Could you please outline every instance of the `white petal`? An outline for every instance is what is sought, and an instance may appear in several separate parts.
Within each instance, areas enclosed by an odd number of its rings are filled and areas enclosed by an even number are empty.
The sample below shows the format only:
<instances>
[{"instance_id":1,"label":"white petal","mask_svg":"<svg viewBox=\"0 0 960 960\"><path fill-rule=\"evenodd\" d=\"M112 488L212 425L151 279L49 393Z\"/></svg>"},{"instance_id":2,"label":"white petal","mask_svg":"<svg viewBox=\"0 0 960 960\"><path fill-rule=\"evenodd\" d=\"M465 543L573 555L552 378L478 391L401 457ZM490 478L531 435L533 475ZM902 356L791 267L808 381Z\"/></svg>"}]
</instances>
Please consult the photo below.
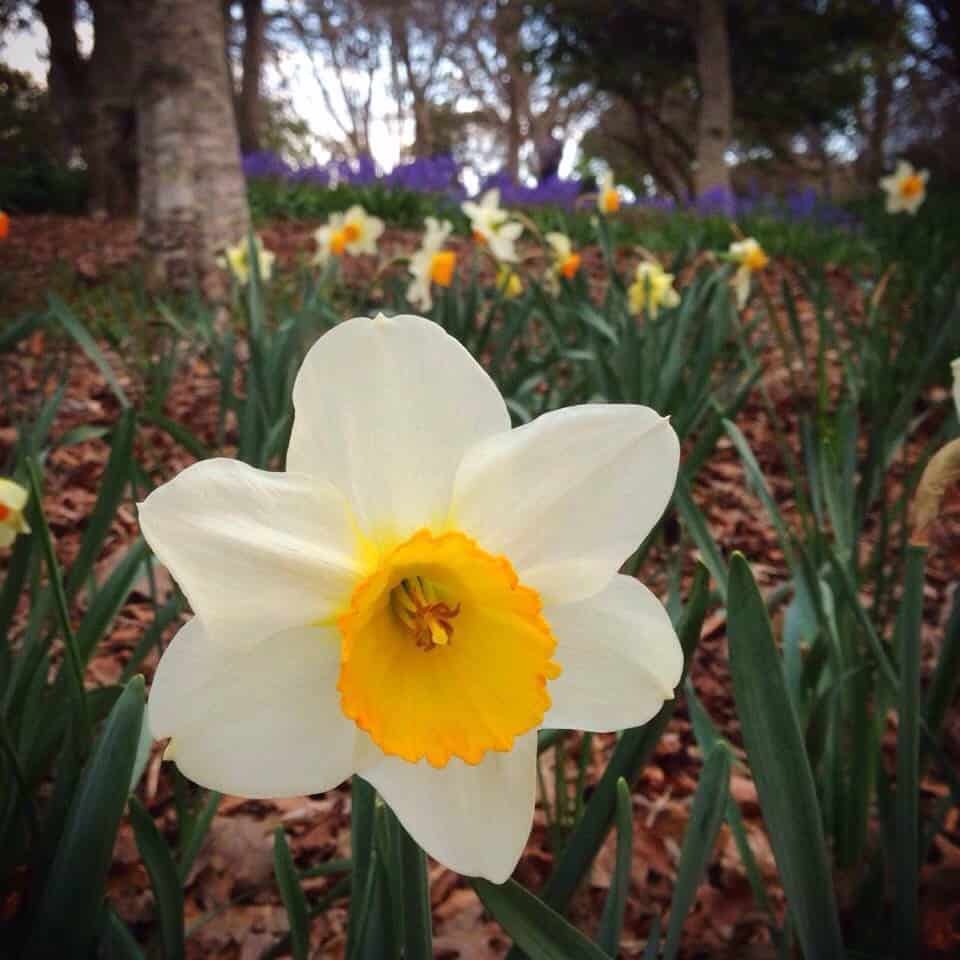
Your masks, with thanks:
<instances>
[{"instance_id":1,"label":"white petal","mask_svg":"<svg viewBox=\"0 0 960 960\"><path fill-rule=\"evenodd\" d=\"M333 488L309 476L266 472L234 460L217 459L196 463L149 495L139 509L141 527L146 539L180 585L196 613L211 627L236 626L264 633L323 620L339 610L360 573L354 559L355 537L344 498Z\"/></svg>"},{"instance_id":2,"label":"white petal","mask_svg":"<svg viewBox=\"0 0 960 960\"><path fill-rule=\"evenodd\" d=\"M558 642L554 657L564 672L548 686L553 705L542 722L545 727L609 731L646 724L659 710L664 701L672 698L682 673L683 655L677 636L664 606L643 584L631 577L619 575L598 595L578 603L549 607L544 611Z\"/></svg>"},{"instance_id":3,"label":"white petal","mask_svg":"<svg viewBox=\"0 0 960 960\"><path fill-rule=\"evenodd\" d=\"M749 298L751 279L751 272L749 268L745 266L741 266L737 270L734 275L733 283L736 294L737 305L739 309L743 309Z\"/></svg>"},{"instance_id":4,"label":"white petal","mask_svg":"<svg viewBox=\"0 0 960 960\"><path fill-rule=\"evenodd\" d=\"M506 554L523 583L540 591L547 602L569 602L597 594L650 532L665 509L674 488L679 462L679 442L668 421L646 406L595 404L555 411L509 433L491 438L469 451L457 475L451 521L490 552Z\"/></svg>"},{"instance_id":5,"label":"white petal","mask_svg":"<svg viewBox=\"0 0 960 960\"><path fill-rule=\"evenodd\" d=\"M436 860L460 874L483 877L494 883L503 883L514 870L530 833L535 800L537 740L536 730L515 739L514 748L508 752L488 752L477 766L453 758L444 768L434 768L425 761L413 764L389 755L359 774L376 788L417 843Z\"/></svg>"},{"instance_id":6,"label":"white petal","mask_svg":"<svg viewBox=\"0 0 960 960\"><path fill-rule=\"evenodd\" d=\"M295 420L288 455L288 468L328 479L346 495L363 530L382 536L405 536L419 528L442 523L447 515L455 471L465 451L479 440L509 430L509 416L503 400L491 379L464 347L433 322L416 316L380 317L375 319L357 318L339 325L320 339L307 355L294 387Z\"/></svg>"},{"instance_id":7,"label":"white petal","mask_svg":"<svg viewBox=\"0 0 960 960\"><path fill-rule=\"evenodd\" d=\"M320 792L334 787L353 773L359 758L357 727L341 713L336 685L339 668L339 638L332 628L303 627L267 637L219 638L195 617L180 630L162 657L149 694L148 719L154 738L173 737L167 755L189 779L221 792L250 797L278 797Z\"/></svg>"}]
</instances>

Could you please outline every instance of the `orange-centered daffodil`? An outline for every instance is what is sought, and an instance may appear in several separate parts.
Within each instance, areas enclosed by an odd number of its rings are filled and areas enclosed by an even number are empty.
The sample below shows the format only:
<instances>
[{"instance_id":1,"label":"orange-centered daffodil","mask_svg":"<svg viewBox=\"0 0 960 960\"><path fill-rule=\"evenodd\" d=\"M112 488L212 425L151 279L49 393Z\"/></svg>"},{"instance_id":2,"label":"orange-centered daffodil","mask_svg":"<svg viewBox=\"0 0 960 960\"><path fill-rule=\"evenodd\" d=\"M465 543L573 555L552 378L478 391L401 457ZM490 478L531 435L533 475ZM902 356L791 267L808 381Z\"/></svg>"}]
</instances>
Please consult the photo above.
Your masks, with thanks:
<instances>
[{"instance_id":1,"label":"orange-centered daffodil","mask_svg":"<svg viewBox=\"0 0 960 960\"><path fill-rule=\"evenodd\" d=\"M384 230L384 224L381 219L368 214L361 205L353 205L345 212L332 214L326 224L318 229L314 234L317 247L315 263L323 264L333 256L340 257L346 252L354 255L365 254L372 255L376 253L378 241Z\"/></svg>"},{"instance_id":2,"label":"orange-centered daffodil","mask_svg":"<svg viewBox=\"0 0 960 960\"><path fill-rule=\"evenodd\" d=\"M456 262L456 252L443 248L453 228L449 221L439 221L431 216L424 219L426 228L420 249L411 258L409 271L413 278L407 289L407 297L411 304L428 311L432 305L432 284L447 288L451 285Z\"/></svg>"},{"instance_id":3,"label":"orange-centered daffodil","mask_svg":"<svg viewBox=\"0 0 960 960\"><path fill-rule=\"evenodd\" d=\"M738 308L742 309L746 304L749 297L752 273L765 268L769 262L769 258L759 243L752 236L742 240L731 243L728 253L731 260L738 265L732 281L736 296Z\"/></svg>"},{"instance_id":4,"label":"orange-centered daffodil","mask_svg":"<svg viewBox=\"0 0 960 960\"><path fill-rule=\"evenodd\" d=\"M535 795L538 727L613 730L644 723L672 696L683 666L680 647L664 607L641 583L616 571L656 524L672 493L680 457L677 438L667 420L645 406L595 404L560 410L514 430L499 390L461 344L423 317L347 320L322 337L308 353L293 389L294 421L284 473L265 472L225 458L199 462L153 492L139 508L143 533L186 594L195 612L161 657L149 699L149 725L186 776L213 789L253 798L323 792L356 773L371 783L425 850L455 871L501 882L512 872L530 831Z\"/></svg>"},{"instance_id":5,"label":"orange-centered daffodil","mask_svg":"<svg viewBox=\"0 0 960 960\"><path fill-rule=\"evenodd\" d=\"M570 238L565 234L558 232L549 232L545 237L552 250L553 256L553 269L556 274L569 280L573 278L580 268L581 262L581 255L573 250Z\"/></svg>"},{"instance_id":6,"label":"orange-centered daffodil","mask_svg":"<svg viewBox=\"0 0 960 960\"><path fill-rule=\"evenodd\" d=\"M929 174L927 170L917 171L908 161L900 160L894 173L880 180L880 185L886 193L886 212L891 213L905 212L911 215L915 214L924 201Z\"/></svg>"},{"instance_id":7,"label":"orange-centered daffodil","mask_svg":"<svg viewBox=\"0 0 960 960\"><path fill-rule=\"evenodd\" d=\"M620 205L620 201L619 192L614 180L613 173L609 171L602 175L600 180L597 201L599 211L604 214L612 214L618 212Z\"/></svg>"}]
</instances>

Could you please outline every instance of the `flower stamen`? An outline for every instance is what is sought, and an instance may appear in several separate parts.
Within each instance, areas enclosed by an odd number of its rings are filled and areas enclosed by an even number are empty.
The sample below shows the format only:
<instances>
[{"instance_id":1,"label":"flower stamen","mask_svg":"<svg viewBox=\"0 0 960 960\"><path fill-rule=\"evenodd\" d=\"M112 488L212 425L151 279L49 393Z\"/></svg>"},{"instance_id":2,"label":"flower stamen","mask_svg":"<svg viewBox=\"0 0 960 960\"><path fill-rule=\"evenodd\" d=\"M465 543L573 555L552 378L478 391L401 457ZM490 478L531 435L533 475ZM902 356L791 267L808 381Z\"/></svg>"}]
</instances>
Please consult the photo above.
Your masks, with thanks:
<instances>
[{"instance_id":1,"label":"flower stamen","mask_svg":"<svg viewBox=\"0 0 960 960\"><path fill-rule=\"evenodd\" d=\"M391 592L391 608L398 619L414 637L416 646L429 653L439 646L446 646L451 642L454 631L452 620L460 613L460 603L452 606L438 598L435 586L427 579L417 576L403 579Z\"/></svg>"}]
</instances>

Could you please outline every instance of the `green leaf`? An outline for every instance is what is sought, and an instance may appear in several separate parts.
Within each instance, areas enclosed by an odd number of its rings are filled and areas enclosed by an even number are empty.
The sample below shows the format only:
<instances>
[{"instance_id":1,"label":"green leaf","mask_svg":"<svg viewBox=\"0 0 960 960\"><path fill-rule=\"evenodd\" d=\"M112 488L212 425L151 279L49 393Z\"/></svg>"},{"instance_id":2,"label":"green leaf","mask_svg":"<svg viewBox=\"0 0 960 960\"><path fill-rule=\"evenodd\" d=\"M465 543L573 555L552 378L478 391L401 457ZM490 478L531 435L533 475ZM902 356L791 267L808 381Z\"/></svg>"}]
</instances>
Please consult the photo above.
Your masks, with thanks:
<instances>
[{"instance_id":1,"label":"green leaf","mask_svg":"<svg viewBox=\"0 0 960 960\"><path fill-rule=\"evenodd\" d=\"M632 800L629 786L622 776L617 782L616 830L617 830L615 867L600 921L597 940L601 948L611 957L616 957L622 930L627 897L630 881L630 868L632 861Z\"/></svg>"},{"instance_id":2,"label":"green leaf","mask_svg":"<svg viewBox=\"0 0 960 960\"><path fill-rule=\"evenodd\" d=\"M121 415L112 433L109 457L99 484L99 492L96 503L87 521L78 552L70 568L66 583L67 598L72 598L90 575L123 497L129 479L130 465L133 458L133 446L136 422L136 416L133 410L126 410Z\"/></svg>"},{"instance_id":3,"label":"green leaf","mask_svg":"<svg viewBox=\"0 0 960 960\"><path fill-rule=\"evenodd\" d=\"M129 805L130 819L140 854L149 875L159 920L160 939L163 945L163 960L181 960L185 954L183 921L184 903L183 892L175 864L165 841L160 834L150 813L136 797L131 796Z\"/></svg>"},{"instance_id":4,"label":"green leaf","mask_svg":"<svg viewBox=\"0 0 960 960\"><path fill-rule=\"evenodd\" d=\"M404 944L403 955L406 960L429 960L433 957L431 912L425 854L397 819L395 834L398 844L399 875L401 882L401 897L400 908L402 912L404 931Z\"/></svg>"},{"instance_id":5,"label":"green leaf","mask_svg":"<svg viewBox=\"0 0 960 960\"><path fill-rule=\"evenodd\" d=\"M678 478L674 496L674 503L687 530L700 552L700 559L716 582L722 597L727 598L727 571L722 555L707 525L704 515L693 499L687 480L682 473Z\"/></svg>"},{"instance_id":6,"label":"green leaf","mask_svg":"<svg viewBox=\"0 0 960 960\"><path fill-rule=\"evenodd\" d=\"M291 948L294 960L308 960L310 949L310 927L306 901L297 871L287 843L283 826L279 824L274 831L274 870L280 894L287 912L290 935Z\"/></svg>"},{"instance_id":7,"label":"green leaf","mask_svg":"<svg viewBox=\"0 0 960 960\"><path fill-rule=\"evenodd\" d=\"M122 407L129 408L130 404L112 369L89 332L64 301L51 292L48 297L51 312L101 372Z\"/></svg>"},{"instance_id":8,"label":"green leaf","mask_svg":"<svg viewBox=\"0 0 960 960\"><path fill-rule=\"evenodd\" d=\"M952 702L960 672L960 591L955 591L951 612L946 626L937 661L927 692L924 708L925 719L929 729L935 736L941 730L946 711ZM0 633L3 633L3 619L0 615Z\"/></svg>"},{"instance_id":9,"label":"green leaf","mask_svg":"<svg viewBox=\"0 0 960 960\"><path fill-rule=\"evenodd\" d=\"M803 952L807 960L842 960L844 953L820 813L811 770L796 717L791 706L765 606L746 560L738 553L731 559L728 606L728 629L731 671L736 705L750 765L775 858Z\"/></svg>"},{"instance_id":10,"label":"green leaf","mask_svg":"<svg viewBox=\"0 0 960 960\"><path fill-rule=\"evenodd\" d=\"M897 773L895 802L896 842L896 859L893 865L895 896L895 922L897 953L899 957L915 956L920 946L919 933L919 771L921 630L923 611L923 591L925 552L924 548L911 545L907 551L903 592L897 630L900 642L900 683L898 703L897 748Z\"/></svg>"},{"instance_id":11,"label":"green leaf","mask_svg":"<svg viewBox=\"0 0 960 960\"><path fill-rule=\"evenodd\" d=\"M117 914L113 907L108 905L104 927L101 933L100 944L100 955L103 960L143 960L143 954L138 944L124 922Z\"/></svg>"},{"instance_id":12,"label":"green leaf","mask_svg":"<svg viewBox=\"0 0 960 960\"><path fill-rule=\"evenodd\" d=\"M60 568L57 561L48 524L42 509L42 493L40 477L36 464L29 456L25 461L34 508L32 512L34 530L40 541L46 565L65 648L65 662L60 669L66 671L67 685L70 690L79 730L84 744L88 743L91 735L91 727L83 680L83 665L78 653L75 637L70 624L67 602Z\"/></svg>"},{"instance_id":13,"label":"green leaf","mask_svg":"<svg viewBox=\"0 0 960 960\"><path fill-rule=\"evenodd\" d=\"M622 735L600 780L596 786L582 816L558 859L556 868L543 889L543 899L555 909L564 910L581 880L591 865L611 826L616 812L617 783L620 778L632 783L651 756L673 713L675 701L668 701L651 721L642 727L629 730ZM705 567L698 565L687 607L678 631L685 658L686 665L699 638L709 596L709 578Z\"/></svg>"},{"instance_id":14,"label":"green leaf","mask_svg":"<svg viewBox=\"0 0 960 960\"><path fill-rule=\"evenodd\" d=\"M695 898L697 888L710 856L727 805L731 759L729 748L721 740L711 748L706 757L693 800L690 816L685 832L670 910L670 916L663 954L664 960L674 960L679 946L683 922Z\"/></svg>"},{"instance_id":15,"label":"green leaf","mask_svg":"<svg viewBox=\"0 0 960 960\"><path fill-rule=\"evenodd\" d=\"M351 848L353 861L351 879L351 896L345 955L349 958L356 956L361 930L365 922L374 888L374 877L372 871L372 860L374 853L374 831L376 816L376 790L359 776L353 776L351 783Z\"/></svg>"},{"instance_id":16,"label":"green leaf","mask_svg":"<svg viewBox=\"0 0 960 960\"><path fill-rule=\"evenodd\" d=\"M513 939L517 946L533 958L556 958L560 960L608 960L607 954L534 895L512 880L498 886L480 878L474 878L471 882L484 906Z\"/></svg>"},{"instance_id":17,"label":"green leaf","mask_svg":"<svg viewBox=\"0 0 960 960\"><path fill-rule=\"evenodd\" d=\"M144 680L137 676L128 683L108 718L71 801L65 824L33 921L24 957L85 956L95 936L107 871L110 864L117 828L126 803L144 714Z\"/></svg>"},{"instance_id":18,"label":"green leaf","mask_svg":"<svg viewBox=\"0 0 960 960\"><path fill-rule=\"evenodd\" d=\"M214 455L201 440L191 431L179 422L159 413L153 412L145 412L141 414L141 419L162 429L197 459L201 460L210 458Z\"/></svg>"},{"instance_id":19,"label":"green leaf","mask_svg":"<svg viewBox=\"0 0 960 960\"><path fill-rule=\"evenodd\" d=\"M197 816L191 820L181 839L178 871L181 882L185 882L217 810L222 795L215 791L210 791L202 808Z\"/></svg>"},{"instance_id":20,"label":"green leaf","mask_svg":"<svg viewBox=\"0 0 960 960\"><path fill-rule=\"evenodd\" d=\"M125 552L104 583L91 600L89 607L76 632L76 644L81 663L86 664L100 640L105 637L114 619L126 601L144 563L148 558L148 548L144 540L138 537Z\"/></svg>"}]
</instances>

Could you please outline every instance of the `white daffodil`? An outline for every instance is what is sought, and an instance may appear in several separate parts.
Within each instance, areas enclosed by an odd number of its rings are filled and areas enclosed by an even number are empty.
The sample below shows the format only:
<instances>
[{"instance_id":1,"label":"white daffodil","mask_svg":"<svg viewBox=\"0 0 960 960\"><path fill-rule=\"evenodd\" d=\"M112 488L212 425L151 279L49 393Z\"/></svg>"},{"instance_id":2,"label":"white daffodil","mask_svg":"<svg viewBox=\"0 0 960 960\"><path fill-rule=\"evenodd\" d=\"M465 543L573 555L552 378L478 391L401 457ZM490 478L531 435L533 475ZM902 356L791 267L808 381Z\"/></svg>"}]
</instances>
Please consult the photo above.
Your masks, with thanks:
<instances>
[{"instance_id":1,"label":"white daffodil","mask_svg":"<svg viewBox=\"0 0 960 960\"><path fill-rule=\"evenodd\" d=\"M510 213L499 206L499 190L494 188L484 192L479 204L468 200L462 204L462 209L470 221L473 235L476 240L486 244L495 258L503 262L516 262L518 257L515 247L516 242L523 233L523 226L520 222L510 219Z\"/></svg>"},{"instance_id":2,"label":"white daffodil","mask_svg":"<svg viewBox=\"0 0 960 960\"><path fill-rule=\"evenodd\" d=\"M240 286L244 286L248 282L250 270L248 241L244 238L234 246L227 248L223 257L219 258L219 265L224 269L228 269ZM275 255L265 247L262 240L258 235L254 239L260 271L260 277L263 282L269 281L271 277L275 260Z\"/></svg>"},{"instance_id":3,"label":"white daffodil","mask_svg":"<svg viewBox=\"0 0 960 960\"><path fill-rule=\"evenodd\" d=\"M733 278L733 285L736 295L738 308L742 309L746 304L749 296L752 273L762 269L769 263L769 258L758 242L751 236L743 240L731 243L728 253L732 261L739 264Z\"/></svg>"},{"instance_id":4,"label":"white daffodil","mask_svg":"<svg viewBox=\"0 0 960 960\"><path fill-rule=\"evenodd\" d=\"M661 306L671 308L679 304L681 298L673 286L674 276L664 271L661 265L654 261L643 261L637 267L634 283L628 288L629 305L631 313L640 314L647 310L651 317L656 317Z\"/></svg>"},{"instance_id":5,"label":"white daffodil","mask_svg":"<svg viewBox=\"0 0 960 960\"><path fill-rule=\"evenodd\" d=\"M927 170L917 171L908 161L900 160L894 173L880 180L880 185L887 195L885 205L887 213L906 212L913 216L924 201L929 174Z\"/></svg>"},{"instance_id":6,"label":"white daffodil","mask_svg":"<svg viewBox=\"0 0 960 960\"><path fill-rule=\"evenodd\" d=\"M548 232L545 237L553 252L553 269L556 275L562 276L568 279L572 279L579 269L581 264L581 255L573 250L572 243L568 236L559 232Z\"/></svg>"},{"instance_id":7,"label":"white daffodil","mask_svg":"<svg viewBox=\"0 0 960 960\"><path fill-rule=\"evenodd\" d=\"M451 284L456 261L456 252L443 248L453 228L449 221L440 221L432 217L426 217L425 222L426 230L419 250L412 257L409 266L409 271L413 278L407 289L407 299L413 304L423 310L429 310L432 305L432 284L448 288Z\"/></svg>"},{"instance_id":8,"label":"white daffodil","mask_svg":"<svg viewBox=\"0 0 960 960\"><path fill-rule=\"evenodd\" d=\"M461 344L423 317L348 320L322 337L307 355L293 390L295 417L284 473L270 473L226 459L199 462L153 492L139 508L143 533L189 598L195 615L177 634L159 662L149 701L149 726L186 776L213 789L242 796L267 797L321 792L357 773L376 788L417 842L437 860L459 872L501 882L510 875L526 843L534 811L538 727L614 730L647 722L672 695L681 675L682 653L665 608L645 586L617 569L655 525L671 496L678 468L679 442L667 420L645 406L596 404L555 411L515 430L497 387Z\"/></svg>"},{"instance_id":9,"label":"white daffodil","mask_svg":"<svg viewBox=\"0 0 960 960\"><path fill-rule=\"evenodd\" d=\"M598 208L602 214L612 214L618 212L620 205L620 199L618 190L611 171L608 171L602 175L600 180L597 201Z\"/></svg>"},{"instance_id":10,"label":"white daffodil","mask_svg":"<svg viewBox=\"0 0 960 960\"><path fill-rule=\"evenodd\" d=\"M23 511L28 499L28 493L26 489L13 481L5 478L0 478L0 548L8 547L13 543L17 535L30 533L30 528L23 515Z\"/></svg>"},{"instance_id":11,"label":"white daffodil","mask_svg":"<svg viewBox=\"0 0 960 960\"><path fill-rule=\"evenodd\" d=\"M342 256L345 252L355 255L363 254L374 255L377 251L377 243L384 230L384 222L379 218L369 215L361 205L353 205L345 212L332 214L325 225L317 229L314 235L317 247L315 263L323 264L333 256Z\"/></svg>"}]
</instances>

